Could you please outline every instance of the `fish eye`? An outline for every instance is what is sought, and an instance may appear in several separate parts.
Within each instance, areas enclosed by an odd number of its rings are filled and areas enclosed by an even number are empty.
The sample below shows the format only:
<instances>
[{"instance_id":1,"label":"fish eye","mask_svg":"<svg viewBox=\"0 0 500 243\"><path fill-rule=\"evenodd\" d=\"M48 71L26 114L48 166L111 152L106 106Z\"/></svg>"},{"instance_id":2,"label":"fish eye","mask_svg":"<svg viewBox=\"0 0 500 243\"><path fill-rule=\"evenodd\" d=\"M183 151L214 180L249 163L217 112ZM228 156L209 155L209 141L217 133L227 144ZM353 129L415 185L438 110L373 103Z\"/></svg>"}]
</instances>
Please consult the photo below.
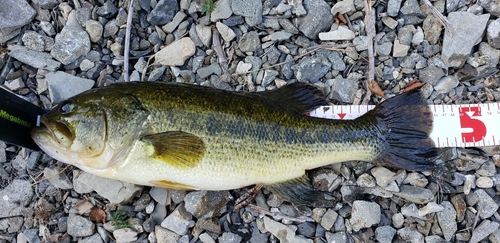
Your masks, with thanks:
<instances>
[{"instance_id":1,"label":"fish eye","mask_svg":"<svg viewBox=\"0 0 500 243\"><path fill-rule=\"evenodd\" d=\"M75 106L75 104L71 101L65 101L60 107L60 112L63 114L67 114L73 111L73 110Z\"/></svg>"}]
</instances>

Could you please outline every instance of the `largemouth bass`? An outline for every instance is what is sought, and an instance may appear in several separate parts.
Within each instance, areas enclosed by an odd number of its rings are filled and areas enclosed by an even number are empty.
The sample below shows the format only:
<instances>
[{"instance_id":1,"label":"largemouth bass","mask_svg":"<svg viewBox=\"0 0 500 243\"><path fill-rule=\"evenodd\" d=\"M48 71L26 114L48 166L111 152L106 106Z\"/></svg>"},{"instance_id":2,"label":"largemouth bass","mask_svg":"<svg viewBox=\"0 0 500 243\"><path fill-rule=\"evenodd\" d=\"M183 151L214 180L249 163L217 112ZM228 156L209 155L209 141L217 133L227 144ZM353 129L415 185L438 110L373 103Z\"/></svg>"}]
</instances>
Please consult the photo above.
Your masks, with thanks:
<instances>
[{"instance_id":1,"label":"largemouth bass","mask_svg":"<svg viewBox=\"0 0 500 243\"><path fill-rule=\"evenodd\" d=\"M33 139L46 153L55 159L75 166L91 174L138 184L184 190L223 190L239 188L254 184L262 184L282 198L297 204L324 205L326 200L321 193L312 188L305 174L307 170L334 163L355 160L366 161L409 170L421 171L434 168L433 159L437 152L428 136L432 129L432 118L425 102L417 91L409 92L387 100L356 120L329 120L305 116L304 113L326 104L323 94L314 87L301 83L295 83L274 91L255 93L228 92L200 86L172 83L140 82L128 82L90 90L61 103L40 119L44 127L35 128L32 132Z\"/></svg>"}]
</instances>

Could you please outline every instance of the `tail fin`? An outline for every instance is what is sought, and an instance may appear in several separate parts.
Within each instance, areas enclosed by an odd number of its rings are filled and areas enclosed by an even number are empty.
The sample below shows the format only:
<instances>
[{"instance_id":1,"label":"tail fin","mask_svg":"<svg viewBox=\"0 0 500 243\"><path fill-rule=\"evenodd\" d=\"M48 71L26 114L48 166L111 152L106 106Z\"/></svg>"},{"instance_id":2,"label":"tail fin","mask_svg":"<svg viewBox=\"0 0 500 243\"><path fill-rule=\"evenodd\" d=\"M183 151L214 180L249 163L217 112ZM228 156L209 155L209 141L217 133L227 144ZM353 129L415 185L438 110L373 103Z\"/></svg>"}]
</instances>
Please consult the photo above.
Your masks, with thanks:
<instances>
[{"instance_id":1,"label":"tail fin","mask_svg":"<svg viewBox=\"0 0 500 243\"><path fill-rule=\"evenodd\" d=\"M378 159L380 165L389 166L416 171L422 171L435 168L434 159L437 155L437 151L433 142L429 137L432 130L433 120L432 114L428 105L422 98L418 90L413 90L385 101L365 115L376 118L377 126L382 136L383 143Z\"/></svg>"}]
</instances>

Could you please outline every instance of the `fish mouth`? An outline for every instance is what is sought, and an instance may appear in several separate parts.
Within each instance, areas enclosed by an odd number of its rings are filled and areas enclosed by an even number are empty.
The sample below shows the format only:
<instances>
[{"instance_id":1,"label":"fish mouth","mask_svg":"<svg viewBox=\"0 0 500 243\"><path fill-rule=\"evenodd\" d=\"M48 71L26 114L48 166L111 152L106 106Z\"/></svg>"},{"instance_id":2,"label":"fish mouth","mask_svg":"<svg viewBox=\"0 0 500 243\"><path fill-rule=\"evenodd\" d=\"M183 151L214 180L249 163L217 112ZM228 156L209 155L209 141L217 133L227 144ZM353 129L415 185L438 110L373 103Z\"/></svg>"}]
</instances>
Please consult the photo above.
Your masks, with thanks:
<instances>
[{"instance_id":1,"label":"fish mouth","mask_svg":"<svg viewBox=\"0 0 500 243\"><path fill-rule=\"evenodd\" d=\"M71 146L73 139L73 135L71 131L67 125L63 123L59 122L49 122L46 116L41 116L41 127L36 127L32 129L31 135L36 144L43 148L46 144L50 143L60 147L67 148Z\"/></svg>"}]
</instances>

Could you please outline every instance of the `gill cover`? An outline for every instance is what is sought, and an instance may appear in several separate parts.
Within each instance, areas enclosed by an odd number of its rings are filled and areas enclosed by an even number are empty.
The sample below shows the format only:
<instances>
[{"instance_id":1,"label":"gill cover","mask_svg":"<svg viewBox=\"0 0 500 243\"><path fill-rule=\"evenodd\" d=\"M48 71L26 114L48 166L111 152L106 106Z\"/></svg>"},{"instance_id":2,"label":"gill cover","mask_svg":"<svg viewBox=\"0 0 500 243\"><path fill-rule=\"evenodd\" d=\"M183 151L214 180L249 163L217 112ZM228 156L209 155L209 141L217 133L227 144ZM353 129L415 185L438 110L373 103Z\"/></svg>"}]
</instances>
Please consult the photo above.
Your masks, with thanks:
<instances>
[{"instance_id":1,"label":"gill cover","mask_svg":"<svg viewBox=\"0 0 500 243\"><path fill-rule=\"evenodd\" d=\"M52 150L56 152L48 153L58 160L84 168L102 169L107 168L126 156L132 144L140 135L143 130L148 113L142 106L140 101L133 94L112 92L112 90L104 89L98 93L99 89L93 89L66 100L54 108L41 119L57 143L51 143L53 147L41 146L45 150Z\"/></svg>"}]
</instances>

